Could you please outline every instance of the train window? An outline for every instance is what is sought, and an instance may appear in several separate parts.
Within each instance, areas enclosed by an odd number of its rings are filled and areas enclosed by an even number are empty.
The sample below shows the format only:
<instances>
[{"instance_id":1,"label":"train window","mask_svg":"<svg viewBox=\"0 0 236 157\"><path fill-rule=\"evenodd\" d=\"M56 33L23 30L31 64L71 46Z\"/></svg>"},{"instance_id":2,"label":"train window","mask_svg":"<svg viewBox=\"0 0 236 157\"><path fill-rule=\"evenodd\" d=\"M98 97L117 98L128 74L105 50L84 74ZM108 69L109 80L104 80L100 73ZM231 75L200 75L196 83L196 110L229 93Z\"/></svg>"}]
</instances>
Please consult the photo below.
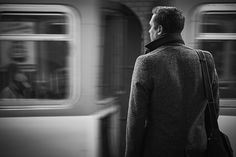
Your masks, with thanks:
<instances>
[{"instance_id":1,"label":"train window","mask_svg":"<svg viewBox=\"0 0 236 157\"><path fill-rule=\"evenodd\" d=\"M8 102L19 100L28 102L28 100L34 99L30 103L34 102L42 104L43 100L51 101L55 105L55 101L66 100L70 97L73 90L71 85L73 72L73 61L71 56L73 53L71 48L74 42L73 33L73 16L69 8L63 6L47 5L5 5L0 7L0 85L0 103L4 103L11 104Z\"/></svg>"},{"instance_id":2,"label":"train window","mask_svg":"<svg viewBox=\"0 0 236 157\"><path fill-rule=\"evenodd\" d=\"M217 5L215 4L213 5L205 5L200 8L197 17L199 22L196 23L198 28L196 36L196 40L198 44L198 48L210 51L214 58L217 70L219 76L220 96L223 99L236 99L236 71L235 73L236 65L236 23L236 12L235 8L235 4L230 5L230 4L225 5L221 4Z\"/></svg>"},{"instance_id":3,"label":"train window","mask_svg":"<svg viewBox=\"0 0 236 157\"><path fill-rule=\"evenodd\" d=\"M1 34L65 34L66 32L66 24L67 24L65 15L61 13L62 14L56 13L31 13L11 12L5 13L5 12L0 15L1 24L0 31Z\"/></svg>"},{"instance_id":4,"label":"train window","mask_svg":"<svg viewBox=\"0 0 236 157\"><path fill-rule=\"evenodd\" d=\"M235 29L236 21L236 12L206 12L202 15L201 30L202 28L201 32L204 33L236 33L236 27Z\"/></svg>"}]
</instances>

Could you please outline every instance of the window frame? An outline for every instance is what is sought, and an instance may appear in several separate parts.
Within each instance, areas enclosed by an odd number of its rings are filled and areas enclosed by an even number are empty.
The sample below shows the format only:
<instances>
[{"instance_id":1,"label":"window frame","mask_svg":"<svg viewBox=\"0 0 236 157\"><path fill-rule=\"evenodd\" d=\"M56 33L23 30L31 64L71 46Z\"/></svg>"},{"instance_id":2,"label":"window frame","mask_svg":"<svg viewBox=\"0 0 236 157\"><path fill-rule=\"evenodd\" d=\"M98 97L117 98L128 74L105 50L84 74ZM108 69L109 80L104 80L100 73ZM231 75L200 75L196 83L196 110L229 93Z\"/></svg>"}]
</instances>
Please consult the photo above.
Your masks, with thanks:
<instances>
[{"instance_id":1,"label":"window frame","mask_svg":"<svg viewBox=\"0 0 236 157\"><path fill-rule=\"evenodd\" d=\"M228 12L232 11L236 12L236 3L222 3L220 4L204 4L197 7L193 13L193 17L192 21L193 23L192 27L194 34L194 39L195 47L198 48L198 41L201 40L235 40L236 42L236 33L201 33L200 30L201 15L205 12L218 12L223 11ZM220 98L220 105L221 109L236 109L236 98Z\"/></svg>"},{"instance_id":2,"label":"window frame","mask_svg":"<svg viewBox=\"0 0 236 157\"><path fill-rule=\"evenodd\" d=\"M69 75L68 82L69 89L68 97L64 99L57 100L53 99L0 99L0 110L33 110L48 109L46 110L55 109L64 109L71 108L78 100L80 96L80 58L81 60L80 53L81 53L80 48L80 38L81 30L80 32L81 26L80 17L78 13L74 8L67 6L63 5L51 4L47 5L47 4L43 5L39 4L0 4L0 13L5 11L9 12L11 11L18 12L22 12L26 13L35 12L44 13L42 14L53 12L60 12L65 14L66 20L68 23L68 27L65 34L6 34L0 35L0 41L8 40L13 41L21 40L28 41L67 41L69 46L68 67L67 69L69 69L68 74Z\"/></svg>"}]
</instances>

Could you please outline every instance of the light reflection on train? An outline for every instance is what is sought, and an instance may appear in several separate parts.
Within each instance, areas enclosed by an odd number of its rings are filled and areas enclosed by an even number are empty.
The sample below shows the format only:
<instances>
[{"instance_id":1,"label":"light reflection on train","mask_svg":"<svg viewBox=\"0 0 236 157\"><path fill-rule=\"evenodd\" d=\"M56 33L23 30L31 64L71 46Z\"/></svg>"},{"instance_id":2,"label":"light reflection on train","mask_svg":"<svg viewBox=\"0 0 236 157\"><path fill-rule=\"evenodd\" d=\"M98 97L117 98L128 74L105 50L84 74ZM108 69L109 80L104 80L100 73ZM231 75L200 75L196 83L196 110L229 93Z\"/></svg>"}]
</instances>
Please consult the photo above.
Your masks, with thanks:
<instances>
[{"instance_id":1,"label":"light reflection on train","mask_svg":"<svg viewBox=\"0 0 236 157\"><path fill-rule=\"evenodd\" d=\"M107 1L102 3L95 0L71 0L65 1L61 0L53 1L40 0L36 2L29 0L0 0L0 94L0 143L1 153L4 157L21 156L27 157L31 156L40 157L48 156L57 157L75 157L122 156L124 151L124 144L125 126L130 84L134 61L143 51L145 31L139 17L128 7L120 2ZM231 3L207 2L192 1L191 4L185 0L169 1L169 5L174 5L183 10L186 20L183 37L187 46L209 50L214 56L220 80L221 106L220 126L225 133L229 135L235 152L236 150L236 116L236 75L235 71L236 47L236 4ZM151 15L151 10L146 22Z\"/></svg>"}]
</instances>

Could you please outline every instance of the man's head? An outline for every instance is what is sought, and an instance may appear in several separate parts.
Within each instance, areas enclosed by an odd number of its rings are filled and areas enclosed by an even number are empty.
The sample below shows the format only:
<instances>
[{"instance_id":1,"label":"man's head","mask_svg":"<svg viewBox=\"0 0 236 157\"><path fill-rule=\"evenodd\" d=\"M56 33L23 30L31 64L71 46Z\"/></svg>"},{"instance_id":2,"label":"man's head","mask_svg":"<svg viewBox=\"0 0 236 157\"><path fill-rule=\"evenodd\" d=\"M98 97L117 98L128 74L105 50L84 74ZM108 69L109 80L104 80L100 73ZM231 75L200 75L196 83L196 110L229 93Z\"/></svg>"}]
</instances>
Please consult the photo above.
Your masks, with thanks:
<instances>
[{"instance_id":1,"label":"man's head","mask_svg":"<svg viewBox=\"0 0 236 157\"><path fill-rule=\"evenodd\" d=\"M18 89L19 88L21 90L28 89L26 88L31 88L31 86L28 82L28 78L22 73L16 73L14 77L14 81Z\"/></svg>"},{"instance_id":2,"label":"man's head","mask_svg":"<svg viewBox=\"0 0 236 157\"><path fill-rule=\"evenodd\" d=\"M158 39L161 35L171 33L181 33L184 27L184 25L185 17L183 16L181 11L174 7L159 6L154 8L153 8L152 12L153 14L151 19L149 23L151 28L149 30L151 41Z\"/></svg>"}]
</instances>

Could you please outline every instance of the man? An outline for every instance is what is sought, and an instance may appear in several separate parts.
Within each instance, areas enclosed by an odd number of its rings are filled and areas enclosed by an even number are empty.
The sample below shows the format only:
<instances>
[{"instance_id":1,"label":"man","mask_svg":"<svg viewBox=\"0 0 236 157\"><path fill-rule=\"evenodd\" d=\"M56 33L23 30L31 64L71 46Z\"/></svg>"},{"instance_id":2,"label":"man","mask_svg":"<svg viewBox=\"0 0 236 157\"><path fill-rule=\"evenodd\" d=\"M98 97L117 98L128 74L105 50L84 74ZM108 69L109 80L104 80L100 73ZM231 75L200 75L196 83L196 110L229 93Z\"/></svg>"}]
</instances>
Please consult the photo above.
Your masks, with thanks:
<instances>
[{"instance_id":1,"label":"man","mask_svg":"<svg viewBox=\"0 0 236 157\"><path fill-rule=\"evenodd\" d=\"M3 98L26 98L27 96L25 90L26 92L26 90L31 88L31 86L28 82L28 81L27 77L22 73L18 72L14 74L13 79L10 79L9 85L2 90L0 94L0 97Z\"/></svg>"},{"instance_id":2,"label":"man","mask_svg":"<svg viewBox=\"0 0 236 157\"><path fill-rule=\"evenodd\" d=\"M127 120L126 139L126 148L125 157L177 157L194 156L199 157L203 156L206 148L206 132L204 124L204 116L205 102L206 98L204 94L203 82L201 72L201 68L198 56L195 50L185 46L181 36L185 19L181 11L174 7L157 7L152 10L153 15L150 21L150 34L151 42L146 46L148 50L146 54L139 56L136 61L133 73L132 79L130 96ZM212 55L208 52L204 51L206 55L214 94L215 101L219 103L218 88L218 80ZM217 106L217 111L219 110L219 106Z\"/></svg>"}]
</instances>

